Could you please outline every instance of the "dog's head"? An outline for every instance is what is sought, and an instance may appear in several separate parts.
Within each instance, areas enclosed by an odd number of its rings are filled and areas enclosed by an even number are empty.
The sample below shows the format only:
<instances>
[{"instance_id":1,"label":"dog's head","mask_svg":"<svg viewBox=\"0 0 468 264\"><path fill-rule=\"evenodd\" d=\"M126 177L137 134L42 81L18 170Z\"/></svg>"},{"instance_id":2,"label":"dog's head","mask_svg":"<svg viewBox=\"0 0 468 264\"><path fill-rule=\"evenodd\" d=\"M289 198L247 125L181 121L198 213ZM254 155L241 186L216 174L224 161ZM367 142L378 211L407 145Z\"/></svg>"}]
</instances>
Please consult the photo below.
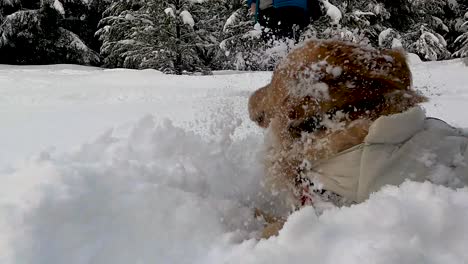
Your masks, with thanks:
<instances>
[{"instance_id":1,"label":"dog's head","mask_svg":"<svg viewBox=\"0 0 468 264\"><path fill-rule=\"evenodd\" d=\"M309 125L312 130L315 123L326 115L332 115L337 112L345 113L348 118L353 119L363 118L374 119L382 115L387 115L402 112L426 99L412 90L412 77L404 52L397 50L379 50L339 41L325 41L315 40L308 42L291 52L275 69L271 82L253 93L249 100L249 110L250 118L262 127L267 128L272 118L282 116L287 118L294 126L307 130Z\"/></svg>"}]
</instances>

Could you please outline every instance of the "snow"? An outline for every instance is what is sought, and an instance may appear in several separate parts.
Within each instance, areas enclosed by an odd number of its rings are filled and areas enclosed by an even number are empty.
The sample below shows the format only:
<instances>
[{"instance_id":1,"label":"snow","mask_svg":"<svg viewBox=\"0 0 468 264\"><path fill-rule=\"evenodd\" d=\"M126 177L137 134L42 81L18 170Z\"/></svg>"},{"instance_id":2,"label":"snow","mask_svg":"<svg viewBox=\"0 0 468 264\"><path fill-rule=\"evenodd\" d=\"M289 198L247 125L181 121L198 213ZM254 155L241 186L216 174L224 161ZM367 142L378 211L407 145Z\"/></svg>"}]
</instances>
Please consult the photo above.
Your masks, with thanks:
<instances>
[{"instance_id":1,"label":"snow","mask_svg":"<svg viewBox=\"0 0 468 264\"><path fill-rule=\"evenodd\" d=\"M422 63L422 60L421 59L417 54L413 53L407 53L407 58L410 63L414 65L415 64Z\"/></svg>"},{"instance_id":2,"label":"snow","mask_svg":"<svg viewBox=\"0 0 468 264\"><path fill-rule=\"evenodd\" d=\"M169 7L164 10L164 11L166 15L170 15L171 17L175 18L175 16L173 8Z\"/></svg>"},{"instance_id":3,"label":"snow","mask_svg":"<svg viewBox=\"0 0 468 264\"><path fill-rule=\"evenodd\" d=\"M189 12L185 10L181 12L180 15L184 24L186 24L192 27L195 25L194 19L193 18L190 12Z\"/></svg>"},{"instance_id":4,"label":"snow","mask_svg":"<svg viewBox=\"0 0 468 264\"><path fill-rule=\"evenodd\" d=\"M392 43L391 49L392 48L403 48L403 44L401 40L397 38L393 38Z\"/></svg>"},{"instance_id":5,"label":"snow","mask_svg":"<svg viewBox=\"0 0 468 264\"><path fill-rule=\"evenodd\" d=\"M125 15L125 19L128 20L134 20L135 18L133 15L128 13L128 14Z\"/></svg>"},{"instance_id":6,"label":"snow","mask_svg":"<svg viewBox=\"0 0 468 264\"><path fill-rule=\"evenodd\" d=\"M65 11L63 6L61 2L59 0L55 0L53 4L54 9L58 11L61 15L65 15Z\"/></svg>"},{"instance_id":7,"label":"snow","mask_svg":"<svg viewBox=\"0 0 468 264\"><path fill-rule=\"evenodd\" d=\"M227 32L228 27L232 26L237 21L239 16L239 13L240 12L236 11L232 13L226 21L223 27L223 32Z\"/></svg>"},{"instance_id":8,"label":"snow","mask_svg":"<svg viewBox=\"0 0 468 264\"><path fill-rule=\"evenodd\" d=\"M263 132L248 119L246 103L251 92L269 81L271 73L219 72L212 76L173 76L150 70L138 71L117 69L109 70L71 65L27 66L0 65L0 179L0 263L235 263L443 263L468 263L468 189L453 190L427 183L406 182L401 187L386 187L364 203L350 207L326 209L320 216L309 206L290 216L279 236L264 240L256 240L262 221L253 217L253 207L268 208L271 197L261 191ZM412 64L415 86L431 98L424 106L429 116L440 118L456 126L468 127L465 111L468 94L466 67L461 60ZM423 162L434 161L431 157L421 157Z\"/></svg>"},{"instance_id":9,"label":"snow","mask_svg":"<svg viewBox=\"0 0 468 264\"><path fill-rule=\"evenodd\" d=\"M374 13L369 11L367 12L365 12L360 10L356 10L352 12L354 15L359 16L375 16L375 14Z\"/></svg>"},{"instance_id":10,"label":"snow","mask_svg":"<svg viewBox=\"0 0 468 264\"><path fill-rule=\"evenodd\" d=\"M0 26L0 46L7 45L9 44L11 38L17 34L23 29L17 25L23 25L29 23L38 23L39 19L38 10L22 10L6 16L3 22Z\"/></svg>"},{"instance_id":11,"label":"snow","mask_svg":"<svg viewBox=\"0 0 468 264\"><path fill-rule=\"evenodd\" d=\"M327 0L321 0L326 11L326 13L329 17L331 20L331 24L333 25L338 25L342 17L342 13L341 12L336 6L332 4Z\"/></svg>"},{"instance_id":12,"label":"snow","mask_svg":"<svg viewBox=\"0 0 468 264\"><path fill-rule=\"evenodd\" d=\"M392 28L388 28L384 30L379 34L378 39L379 46L383 46L384 42L389 35L390 34L394 31L393 30Z\"/></svg>"}]
</instances>

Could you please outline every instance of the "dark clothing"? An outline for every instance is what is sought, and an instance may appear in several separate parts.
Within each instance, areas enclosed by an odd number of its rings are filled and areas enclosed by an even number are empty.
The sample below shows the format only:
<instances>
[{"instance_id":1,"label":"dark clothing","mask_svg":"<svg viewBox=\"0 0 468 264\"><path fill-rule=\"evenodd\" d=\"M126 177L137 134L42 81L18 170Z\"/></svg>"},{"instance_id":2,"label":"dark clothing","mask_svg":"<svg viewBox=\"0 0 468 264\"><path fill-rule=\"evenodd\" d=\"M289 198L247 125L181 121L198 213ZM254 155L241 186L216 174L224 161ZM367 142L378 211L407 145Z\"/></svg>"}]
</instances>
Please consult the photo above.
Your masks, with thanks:
<instances>
[{"instance_id":1,"label":"dark clothing","mask_svg":"<svg viewBox=\"0 0 468 264\"><path fill-rule=\"evenodd\" d=\"M308 6L308 1L310 0L273 0L273 5L275 8L290 7L296 7L301 8L305 10L307 10ZM248 0L247 3L248 7L249 6L254 3L257 3L263 0Z\"/></svg>"},{"instance_id":2,"label":"dark clothing","mask_svg":"<svg viewBox=\"0 0 468 264\"><path fill-rule=\"evenodd\" d=\"M306 10L302 8L293 6L286 6L288 7L270 8L265 9L259 11L258 17L258 21L261 26L265 27L264 33L268 39L274 37L274 38L279 39L283 38L298 39L302 30L309 24L310 20Z\"/></svg>"},{"instance_id":3,"label":"dark clothing","mask_svg":"<svg viewBox=\"0 0 468 264\"><path fill-rule=\"evenodd\" d=\"M257 6L256 14L257 22L264 28L263 37L266 41L273 39L277 39L288 38L298 40L302 30L309 25L311 17L314 20L321 16L321 8L318 0L274 0L270 1L264 0L248 0L248 7L255 3ZM268 8L261 9L262 4Z\"/></svg>"}]
</instances>

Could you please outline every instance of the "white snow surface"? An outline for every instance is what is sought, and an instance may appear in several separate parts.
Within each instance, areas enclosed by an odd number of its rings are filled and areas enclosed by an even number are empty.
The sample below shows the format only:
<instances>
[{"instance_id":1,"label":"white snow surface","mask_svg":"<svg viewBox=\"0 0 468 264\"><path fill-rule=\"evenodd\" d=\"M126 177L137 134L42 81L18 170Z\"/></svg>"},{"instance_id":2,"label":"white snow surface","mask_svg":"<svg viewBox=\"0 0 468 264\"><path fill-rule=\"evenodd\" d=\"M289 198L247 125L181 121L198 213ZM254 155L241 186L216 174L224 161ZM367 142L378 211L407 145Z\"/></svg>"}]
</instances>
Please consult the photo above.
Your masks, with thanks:
<instances>
[{"instance_id":1,"label":"white snow surface","mask_svg":"<svg viewBox=\"0 0 468 264\"><path fill-rule=\"evenodd\" d=\"M269 81L271 73L218 72L213 76L170 76L151 70L138 71L116 69L112 70L68 65L42 66L16 66L0 65L0 180L0 263L257 263L468 263L468 189L453 190L427 183L406 182L400 187L386 187L361 204L350 207L327 209L320 216L309 206L290 216L279 236L260 241L255 238L261 228L261 221L253 218L253 207L266 208L271 197L261 191L263 133L248 118L246 105L249 94ZM468 68L459 60L442 62L418 63L412 65L415 86L431 98L424 106L429 116L441 118L455 126L468 128L468 120L465 115L468 96Z\"/></svg>"}]
</instances>

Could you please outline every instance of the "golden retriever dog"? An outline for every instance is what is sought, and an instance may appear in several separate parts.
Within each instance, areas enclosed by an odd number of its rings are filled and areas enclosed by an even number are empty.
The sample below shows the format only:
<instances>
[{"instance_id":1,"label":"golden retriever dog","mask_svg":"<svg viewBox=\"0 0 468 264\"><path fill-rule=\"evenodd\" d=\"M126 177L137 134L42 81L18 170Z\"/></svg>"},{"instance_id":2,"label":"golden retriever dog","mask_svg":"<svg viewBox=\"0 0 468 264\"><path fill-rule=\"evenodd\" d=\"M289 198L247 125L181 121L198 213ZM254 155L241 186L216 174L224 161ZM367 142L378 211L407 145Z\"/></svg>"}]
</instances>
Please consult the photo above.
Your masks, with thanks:
<instances>
[{"instance_id":1,"label":"golden retriever dog","mask_svg":"<svg viewBox=\"0 0 468 264\"><path fill-rule=\"evenodd\" d=\"M276 191L284 191L290 194L288 198L295 208L308 204L303 188L308 188L308 183L304 184L297 176L308 167L303 160L314 161L327 158L363 142L373 121L383 115L389 115L403 112L426 99L412 89L412 77L404 52L400 50L390 49L380 50L355 44L332 40L311 40L290 52L284 60L275 69L270 83L254 92L249 99L248 107L250 118L261 127L268 128L268 151L266 159L266 182L268 187Z\"/></svg>"}]
</instances>

